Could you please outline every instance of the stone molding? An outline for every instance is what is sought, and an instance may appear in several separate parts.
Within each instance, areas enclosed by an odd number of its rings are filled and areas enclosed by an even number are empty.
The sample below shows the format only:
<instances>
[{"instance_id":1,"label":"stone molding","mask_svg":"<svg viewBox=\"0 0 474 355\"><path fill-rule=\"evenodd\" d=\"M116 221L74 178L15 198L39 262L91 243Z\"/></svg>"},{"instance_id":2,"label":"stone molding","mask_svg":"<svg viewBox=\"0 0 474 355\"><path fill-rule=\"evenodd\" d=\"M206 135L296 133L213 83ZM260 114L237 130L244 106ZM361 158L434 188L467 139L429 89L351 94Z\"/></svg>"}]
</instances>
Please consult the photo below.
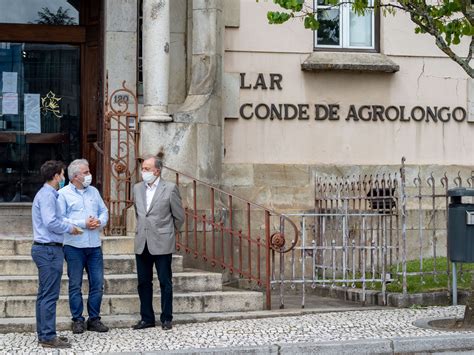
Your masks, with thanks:
<instances>
[{"instance_id":1,"label":"stone molding","mask_svg":"<svg viewBox=\"0 0 474 355\"><path fill-rule=\"evenodd\" d=\"M373 72L394 73L400 70L400 66L386 56L380 53L366 53L344 52L312 52L301 65L301 69L305 71L356 71Z\"/></svg>"}]
</instances>

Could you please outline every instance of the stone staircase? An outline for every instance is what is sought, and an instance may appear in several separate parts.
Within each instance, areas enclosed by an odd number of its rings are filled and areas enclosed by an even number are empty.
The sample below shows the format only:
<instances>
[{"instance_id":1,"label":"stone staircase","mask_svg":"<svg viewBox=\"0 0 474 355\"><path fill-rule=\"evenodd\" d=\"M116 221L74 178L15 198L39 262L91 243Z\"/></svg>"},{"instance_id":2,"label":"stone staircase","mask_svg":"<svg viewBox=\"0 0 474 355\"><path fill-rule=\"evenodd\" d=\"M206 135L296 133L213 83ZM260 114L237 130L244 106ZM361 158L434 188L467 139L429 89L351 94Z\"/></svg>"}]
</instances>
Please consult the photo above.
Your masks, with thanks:
<instances>
[{"instance_id":1,"label":"stone staircase","mask_svg":"<svg viewBox=\"0 0 474 355\"><path fill-rule=\"evenodd\" d=\"M23 233L5 233L1 229L0 240L0 332L25 331L35 331L35 305L37 286L37 269L30 255L32 236L27 236ZM222 274L184 268L182 255L173 255L174 312L176 321L197 318L204 313L239 312L263 310L263 295L259 292L242 291L223 287ZM101 309L104 323L112 327L129 327L139 319L139 301L136 289L136 277L135 258L133 252L133 237L103 237L103 245L105 276L105 290ZM57 330L69 330L71 325L67 294L68 284L66 267L64 271L60 297L57 308ZM155 276L154 283L155 292L154 303L155 310L159 315L160 307L159 285ZM83 294L87 297L87 280L83 286ZM8 221L3 221L0 213L0 225ZM23 225L21 229L23 232L28 229ZM9 231L13 229L10 224Z\"/></svg>"}]
</instances>

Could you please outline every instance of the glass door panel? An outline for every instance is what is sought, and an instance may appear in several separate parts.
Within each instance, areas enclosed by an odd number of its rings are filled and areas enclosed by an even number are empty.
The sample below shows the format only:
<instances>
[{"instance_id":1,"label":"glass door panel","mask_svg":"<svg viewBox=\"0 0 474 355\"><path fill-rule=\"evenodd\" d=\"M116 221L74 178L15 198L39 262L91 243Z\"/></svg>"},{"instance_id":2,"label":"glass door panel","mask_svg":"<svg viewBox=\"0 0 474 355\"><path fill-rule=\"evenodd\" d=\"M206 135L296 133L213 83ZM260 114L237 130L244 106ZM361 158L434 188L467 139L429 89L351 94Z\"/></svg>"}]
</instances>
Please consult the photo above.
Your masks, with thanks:
<instances>
[{"instance_id":1,"label":"glass door panel","mask_svg":"<svg viewBox=\"0 0 474 355\"><path fill-rule=\"evenodd\" d=\"M46 160L55 159L67 163L79 157L80 153L80 46L54 44L0 43L0 78L1 82L0 119L0 202L30 202L41 185L40 167Z\"/></svg>"}]
</instances>

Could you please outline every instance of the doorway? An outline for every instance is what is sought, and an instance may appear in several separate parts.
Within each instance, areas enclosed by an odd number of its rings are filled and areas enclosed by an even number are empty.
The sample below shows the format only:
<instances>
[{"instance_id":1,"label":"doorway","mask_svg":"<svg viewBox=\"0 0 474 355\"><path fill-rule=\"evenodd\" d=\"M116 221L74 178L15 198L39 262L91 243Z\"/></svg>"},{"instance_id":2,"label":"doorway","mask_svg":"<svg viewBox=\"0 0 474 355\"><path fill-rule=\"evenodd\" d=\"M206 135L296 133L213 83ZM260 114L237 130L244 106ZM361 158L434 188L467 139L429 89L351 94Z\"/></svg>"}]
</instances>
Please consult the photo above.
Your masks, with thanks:
<instances>
[{"instance_id":1,"label":"doorway","mask_svg":"<svg viewBox=\"0 0 474 355\"><path fill-rule=\"evenodd\" d=\"M63 161L66 165L76 158L87 158L95 178L95 185L101 188L102 175L95 145L101 135L102 107L102 1L86 0L22 0L16 1L0 0L0 195L0 203L13 202L31 202L42 184L39 169L45 161L53 159Z\"/></svg>"}]
</instances>

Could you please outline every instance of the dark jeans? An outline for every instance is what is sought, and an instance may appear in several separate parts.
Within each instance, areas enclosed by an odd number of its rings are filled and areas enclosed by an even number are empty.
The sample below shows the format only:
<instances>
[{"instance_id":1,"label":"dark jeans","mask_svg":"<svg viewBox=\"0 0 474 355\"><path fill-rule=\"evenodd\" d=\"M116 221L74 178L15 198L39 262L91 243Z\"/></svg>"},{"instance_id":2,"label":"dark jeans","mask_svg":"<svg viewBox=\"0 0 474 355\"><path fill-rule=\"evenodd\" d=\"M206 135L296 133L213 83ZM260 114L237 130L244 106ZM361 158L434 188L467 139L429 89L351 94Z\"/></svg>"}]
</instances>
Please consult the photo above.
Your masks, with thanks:
<instances>
[{"instance_id":1,"label":"dark jeans","mask_svg":"<svg viewBox=\"0 0 474 355\"><path fill-rule=\"evenodd\" d=\"M63 262L64 258L63 249L57 246L47 246L33 245L31 252L32 257L38 269L38 291L36 303L36 326L39 341L50 341L56 337L56 307L60 292L61 279L63 271Z\"/></svg>"},{"instance_id":2,"label":"dark jeans","mask_svg":"<svg viewBox=\"0 0 474 355\"><path fill-rule=\"evenodd\" d=\"M103 256L101 247L89 248L78 248L66 245L64 247L64 253L67 264L67 269L69 280L69 304L73 322L79 320L85 321L83 314L82 281L84 268L88 274L89 287L89 294L87 304L87 309L90 321L100 317L100 309L103 295L104 281L104 273Z\"/></svg>"},{"instance_id":3,"label":"dark jeans","mask_svg":"<svg viewBox=\"0 0 474 355\"><path fill-rule=\"evenodd\" d=\"M155 266L158 276L161 292L161 314L160 319L162 323L166 321L172 321L172 300L173 294L171 262L172 264L172 254L158 255L151 255L146 245L142 254L136 254L137 273L138 281L138 292L140 300L140 309L141 319L147 323L155 323L155 315L153 307L153 266Z\"/></svg>"}]
</instances>

